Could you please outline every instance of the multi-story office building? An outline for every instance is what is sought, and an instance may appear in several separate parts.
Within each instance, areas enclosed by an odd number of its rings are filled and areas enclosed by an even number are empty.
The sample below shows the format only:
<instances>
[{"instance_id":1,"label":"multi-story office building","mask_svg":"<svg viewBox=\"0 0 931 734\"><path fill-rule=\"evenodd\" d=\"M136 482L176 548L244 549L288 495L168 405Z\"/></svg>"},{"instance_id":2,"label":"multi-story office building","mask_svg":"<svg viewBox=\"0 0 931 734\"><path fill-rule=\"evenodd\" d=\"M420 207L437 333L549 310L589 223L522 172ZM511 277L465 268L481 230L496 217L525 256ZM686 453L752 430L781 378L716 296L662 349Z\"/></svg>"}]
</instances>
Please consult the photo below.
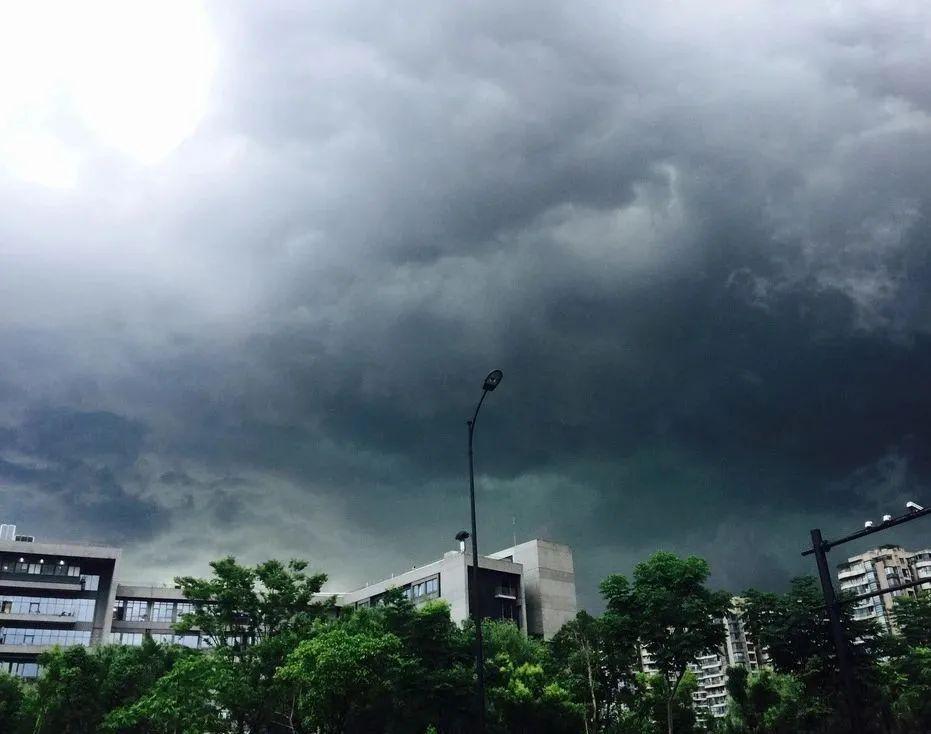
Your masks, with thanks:
<instances>
[{"instance_id":1,"label":"multi-story office building","mask_svg":"<svg viewBox=\"0 0 931 734\"><path fill-rule=\"evenodd\" d=\"M565 622L575 616L577 610L572 550L568 545L536 539L479 558L481 608L482 617L511 620L528 634L549 640ZM399 588L416 603L441 598L449 602L452 620L459 624L469 618L472 555L463 547L458 551L449 551L441 559L388 579L337 596L337 606L362 606L378 603L389 589Z\"/></svg>"},{"instance_id":2,"label":"multi-story office building","mask_svg":"<svg viewBox=\"0 0 931 734\"><path fill-rule=\"evenodd\" d=\"M726 686L726 671L728 667L746 667L752 672L758 672L769 663L765 652L757 647L748 636L743 617L743 600L739 597L733 597L731 608L726 617L721 620L725 630L725 640L720 650L701 656L688 667L695 676L698 686L693 695L693 702L699 716L709 716L719 718L726 715L728 708L728 696ZM644 672L657 673L654 661L647 648L641 648L641 666Z\"/></svg>"},{"instance_id":3,"label":"multi-story office building","mask_svg":"<svg viewBox=\"0 0 931 734\"><path fill-rule=\"evenodd\" d=\"M196 629L179 634L171 626L194 607L178 588L119 583L121 550L113 547L36 542L31 536L16 535L15 526L0 526L0 670L26 677L38 675L37 656L54 645L140 644L146 636L195 648L206 645ZM553 542L533 540L480 559L480 606L483 617L511 620L527 633L549 638L563 622L575 614L575 589L571 549ZM469 617L469 591L471 555L463 549L446 553L441 559L386 580L350 592L321 594L335 600L337 609L377 604L389 589L398 588L417 605L433 598L448 601L453 621L462 622Z\"/></svg>"},{"instance_id":4,"label":"multi-story office building","mask_svg":"<svg viewBox=\"0 0 931 734\"><path fill-rule=\"evenodd\" d=\"M923 551L912 553L896 545L884 545L851 557L845 562L838 565L837 575L841 593L861 594L885 589L926 576L931 574L931 552ZM911 588L861 600L853 606L854 618L860 620L873 620L887 632L895 632L896 628L893 616L894 599L899 596L916 596L916 590Z\"/></svg>"}]
</instances>

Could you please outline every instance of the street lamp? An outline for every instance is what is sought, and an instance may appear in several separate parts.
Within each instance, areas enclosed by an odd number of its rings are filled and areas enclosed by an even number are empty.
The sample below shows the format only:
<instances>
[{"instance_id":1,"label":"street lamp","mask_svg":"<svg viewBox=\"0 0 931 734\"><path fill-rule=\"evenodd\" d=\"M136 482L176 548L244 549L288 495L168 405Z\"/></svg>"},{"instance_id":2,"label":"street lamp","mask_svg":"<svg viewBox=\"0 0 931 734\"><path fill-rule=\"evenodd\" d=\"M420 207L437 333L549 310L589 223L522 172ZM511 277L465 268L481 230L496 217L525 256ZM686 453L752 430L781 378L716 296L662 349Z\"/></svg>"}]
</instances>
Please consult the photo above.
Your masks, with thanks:
<instances>
[{"instance_id":1,"label":"street lamp","mask_svg":"<svg viewBox=\"0 0 931 734\"><path fill-rule=\"evenodd\" d=\"M480 733L484 731L485 701L484 661L482 627L481 622L479 584L479 554L476 524L473 455L473 439L476 420L483 402L488 393L495 390L503 377L502 371L496 369L489 373L484 380L481 397L477 404L473 416L468 422L468 445L471 523L472 555L471 612L476 635L475 646L477 685L477 702L478 712L477 729ZM464 538L456 537L462 542Z\"/></svg>"}]
</instances>

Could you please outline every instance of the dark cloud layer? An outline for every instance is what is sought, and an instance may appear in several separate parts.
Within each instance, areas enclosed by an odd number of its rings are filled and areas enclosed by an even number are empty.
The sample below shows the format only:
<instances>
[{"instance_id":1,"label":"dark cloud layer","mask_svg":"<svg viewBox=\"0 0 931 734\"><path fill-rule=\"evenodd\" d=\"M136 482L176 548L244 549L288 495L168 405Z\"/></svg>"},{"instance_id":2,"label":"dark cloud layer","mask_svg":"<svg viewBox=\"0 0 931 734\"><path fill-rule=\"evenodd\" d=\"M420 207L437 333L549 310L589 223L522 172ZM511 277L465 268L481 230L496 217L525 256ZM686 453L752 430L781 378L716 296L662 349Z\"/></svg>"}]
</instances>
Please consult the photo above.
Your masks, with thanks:
<instances>
[{"instance_id":1,"label":"dark cloud layer","mask_svg":"<svg viewBox=\"0 0 931 734\"><path fill-rule=\"evenodd\" d=\"M114 155L103 141L82 142L83 174L72 190L45 190L0 169L0 474L4 516L44 535L91 535L126 544L129 568L150 579L198 569L220 553L309 556L341 584L358 583L434 557L466 521L464 425L486 370L501 367L506 380L484 408L477 440L480 510L485 548L540 534L574 545L583 604L597 605L596 581L661 547L708 556L721 586L777 586L807 566L797 555L813 525L834 533L929 494L931 323L929 236L931 154L929 14L926 4L735 3L395 4L357 2L315 6L210 4L207 17L219 51L208 112L195 133L158 164L146 167ZM909 530L901 539L926 545L926 533Z\"/></svg>"}]
</instances>

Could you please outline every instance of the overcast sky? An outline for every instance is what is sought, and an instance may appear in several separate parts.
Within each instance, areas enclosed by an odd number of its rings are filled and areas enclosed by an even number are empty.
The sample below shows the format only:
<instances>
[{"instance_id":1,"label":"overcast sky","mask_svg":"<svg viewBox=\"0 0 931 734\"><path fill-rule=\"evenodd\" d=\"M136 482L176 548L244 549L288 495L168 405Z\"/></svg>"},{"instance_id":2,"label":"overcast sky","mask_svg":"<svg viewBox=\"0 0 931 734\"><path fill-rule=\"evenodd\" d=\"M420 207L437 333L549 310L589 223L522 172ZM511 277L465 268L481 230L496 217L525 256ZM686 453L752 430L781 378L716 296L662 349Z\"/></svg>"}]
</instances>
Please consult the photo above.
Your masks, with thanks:
<instances>
[{"instance_id":1,"label":"overcast sky","mask_svg":"<svg viewBox=\"0 0 931 734\"><path fill-rule=\"evenodd\" d=\"M217 2L201 7L185 0L130 7L122 3L11 3L0 10L0 515L36 536L123 544L127 579L163 582L231 552L246 561L299 556L328 572L337 591L438 557L468 523L466 422L488 370L501 367L505 380L484 406L476 437L480 538L484 551L539 536L573 545L581 604L597 609L597 582L661 548L708 557L717 586L777 588L813 564L798 557L813 526L832 536L931 496L931 234L931 6L926 1L760 2ZM931 546L931 526L916 524L881 539Z\"/></svg>"}]
</instances>

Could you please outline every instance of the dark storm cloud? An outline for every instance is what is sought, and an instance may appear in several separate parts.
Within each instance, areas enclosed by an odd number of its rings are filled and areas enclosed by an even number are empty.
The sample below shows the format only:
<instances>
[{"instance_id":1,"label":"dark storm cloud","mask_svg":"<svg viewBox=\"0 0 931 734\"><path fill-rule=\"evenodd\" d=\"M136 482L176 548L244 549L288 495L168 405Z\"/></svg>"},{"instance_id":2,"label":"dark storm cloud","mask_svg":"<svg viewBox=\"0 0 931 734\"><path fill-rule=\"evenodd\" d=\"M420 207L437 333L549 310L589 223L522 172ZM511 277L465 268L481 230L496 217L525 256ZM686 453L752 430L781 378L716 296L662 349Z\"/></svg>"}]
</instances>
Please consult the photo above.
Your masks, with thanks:
<instances>
[{"instance_id":1,"label":"dark storm cloud","mask_svg":"<svg viewBox=\"0 0 931 734\"><path fill-rule=\"evenodd\" d=\"M86 526L136 544L128 560L143 575L200 569L212 555L308 555L342 583L359 582L435 556L463 524L464 421L485 371L501 366L506 381L488 402L478 435L481 512L489 547L536 534L574 544L583 603L594 604L597 579L661 547L709 556L722 586L776 585L805 566L796 555L812 525L838 530L897 507L929 486L929 250L931 134L925 79L930 75L926 6L913 2L883 13L869 4L620 4L445 5L344 3L309 7L212 5L209 13L221 52L210 113L194 136L154 170L141 172L103 158L76 191L36 192L4 178L0 254L7 250L0 324L1 465L9 487L6 514L27 514L26 489L40 502L63 496L78 515L82 496L114 501L112 516L85 513Z\"/></svg>"}]
</instances>

